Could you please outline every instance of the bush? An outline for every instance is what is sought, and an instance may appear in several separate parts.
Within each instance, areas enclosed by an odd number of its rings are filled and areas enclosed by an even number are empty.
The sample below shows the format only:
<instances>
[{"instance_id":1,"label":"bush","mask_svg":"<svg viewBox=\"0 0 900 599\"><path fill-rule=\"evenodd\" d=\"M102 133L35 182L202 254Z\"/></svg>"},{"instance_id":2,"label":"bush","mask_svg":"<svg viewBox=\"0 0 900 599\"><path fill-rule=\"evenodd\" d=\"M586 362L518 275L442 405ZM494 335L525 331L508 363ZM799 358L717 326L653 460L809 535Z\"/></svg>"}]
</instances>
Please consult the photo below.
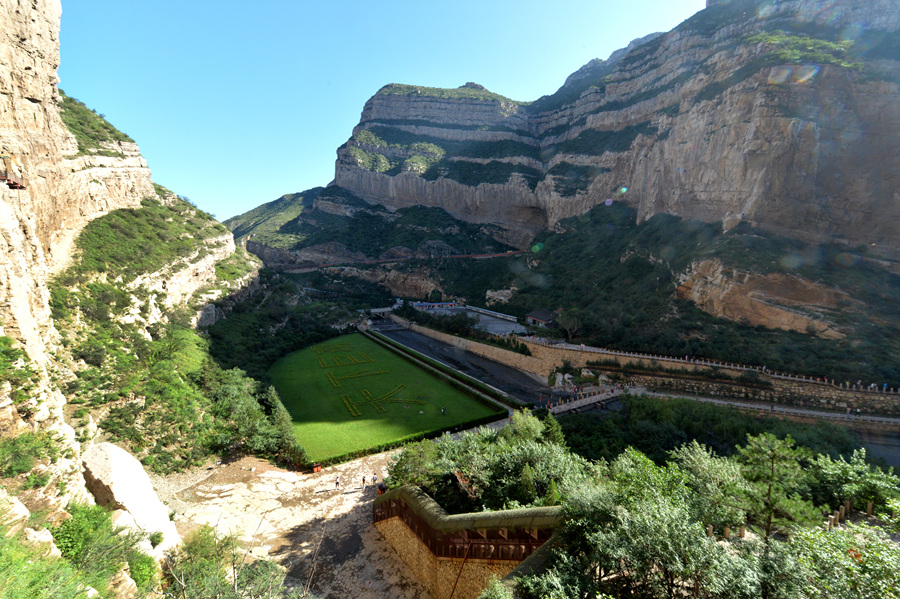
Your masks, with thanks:
<instances>
[{"instance_id":1,"label":"bush","mask_svg":"<svg viewBox=\"0 0 900 599\"><path fill-rule=\"evenodd\" d=\"M219 599L236 599L246 597L257 599L281 599L285 597L299 597L303 589L298 589L286 595L283 582L285 575L278 566L265 560L244 564L234 536L218 537L211 527L205 526L186 538L181 547L167 555L164 565L165 585L171 595L184 599L205 599L210 596Z\"/></svg>"},{"instance_id":2,"label":"bush","mask_svg":"<svg viewBox=\"0 0 900 599\"><path fill-rule=\"evenodd\" d=\"M54 439L48 434L44 432L37 433L25 432L15 437L11 437L0 440L0 476L6 478L15 476L30 471L36 464L38 460L48 457L54 458L59 454Z\"/></svg>"},{"instance_id":3,"label":"bush","mask_svg":"<svg viewBox=\"0 0 900 599\"><path fill-rule=\"evenodd\" d=\"M8 536L7 528L0 526L0 599L19 599L30 598L51 599L86 599L85 582L79 572L63 559L42 557L40 550L29 544L24 543L19 536ZM0 521L6 515L0 508Z\"/></svg>"},{"instance_id":4,"label":"bush","mask_svg":"<svg viewBox=\"0 0 900 599\"><path fill-rule=\"evenodd\" d=\"M110 511L104 507L70 504L68 509L72 517L50 529L55 543L64 557L84 574L94 587L98 589L106 588L111 577L127 564L134 563L138 575L144 584L148 583L147 575L148 565L145 556L136 548L144 536L140 533L113 526Z\"/></svg>"},{"instance_id":5,"label":"bush","mask_svg":"<svg viewBox=\"0 0 900 599\"><path fill-rule=\"evenodd\" d=\"M130 576L134 581L139 589L147 589L151 587L154 580L157 569L156 560L152 557L140 552L133 552L129 557L127 561L129 568Z\"/></svg>"},{"instance_id":6,"label":"bush","mask_svg":"<svg viewBox=\"0 0 900 599\"><path fill-rule=\"evenodd\" d=\"M29 393L37 379L37 375L31 367L26 352L13 346L15 342L12 338L5 336L0 336L0 385L4 382L10 383L11 389L11 398L15 404L19 405L28 399Z\"/></svg>"},{"instance_id":7,"label":"bush","mask_svg":"<svg viewBox=\"0 0 900 599\"><path fill-rule=\"evenodd\" d=\"M47 485L50 479L50 472L42 472L44 473L37 474L33 473L28 476L23 486L26 489L33 489L42 488Z\"/></svg>"}]
</instances>

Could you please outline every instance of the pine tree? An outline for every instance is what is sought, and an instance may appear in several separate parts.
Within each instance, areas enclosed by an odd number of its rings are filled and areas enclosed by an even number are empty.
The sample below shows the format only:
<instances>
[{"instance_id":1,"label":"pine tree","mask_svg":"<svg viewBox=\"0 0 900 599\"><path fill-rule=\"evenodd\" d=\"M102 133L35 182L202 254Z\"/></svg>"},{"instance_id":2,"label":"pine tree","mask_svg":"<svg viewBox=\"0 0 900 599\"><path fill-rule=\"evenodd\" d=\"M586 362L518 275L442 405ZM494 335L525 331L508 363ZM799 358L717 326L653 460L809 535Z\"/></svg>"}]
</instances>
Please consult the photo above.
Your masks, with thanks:
<instances>
[{"instance_id":1,"label":"pine tree","mask_svg":"<svg viewBox=\"0 0 900 599\"><path fill-rule=\"evenodd\" d=\"M533 471L530 465L526 463L520 472L518 484L518 495L522 504L530 504L534 502L537 497L536 485Z\"/></svg>"},{"instance_id":2,"label":"pine tree","mask_svg":"<svg viewBox=\"0 0 900 599\"><path fill-rule=\"evenodd\" d=\"M565 447L566 443L565 437L560 424L549 411L543 421L544 425L543 438L546 442L555 444Z\"/></svg>"}]
</instances>

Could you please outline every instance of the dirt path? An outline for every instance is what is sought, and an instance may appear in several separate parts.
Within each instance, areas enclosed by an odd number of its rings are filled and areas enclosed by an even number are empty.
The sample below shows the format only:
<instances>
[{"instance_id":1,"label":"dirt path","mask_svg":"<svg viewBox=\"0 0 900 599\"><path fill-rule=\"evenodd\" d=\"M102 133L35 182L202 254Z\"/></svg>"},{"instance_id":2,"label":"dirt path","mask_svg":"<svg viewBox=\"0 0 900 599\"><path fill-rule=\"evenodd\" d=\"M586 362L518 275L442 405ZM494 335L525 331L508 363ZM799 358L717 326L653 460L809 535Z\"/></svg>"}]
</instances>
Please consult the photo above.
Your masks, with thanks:
<instances>
[{"instance_id":1,"label":"dirt path","mask_svg":"<svg viewBox=\"0 0 900 599\"><path fill-rule=\"evenodd\" d=\"M153 477L154 486L163 501L176 512L175 522L182 536L204 525L214 526L219 532L236 535L241 545L254 556L273 560L288 568L288 584L306 586L309 581L312 594L330 599L363 598L410 598L427 597L426 590L407 574L403 564L371 523L371 505L377 491L370 481L376 472L380 483L385 472L389 454L378 454L324 469L318 473L299 473L283 470L257 458L245 457L234 462L195 470L169 477ZM335 478L339 476L341 485L336 487Z\"/></svg>"}]
</instances>

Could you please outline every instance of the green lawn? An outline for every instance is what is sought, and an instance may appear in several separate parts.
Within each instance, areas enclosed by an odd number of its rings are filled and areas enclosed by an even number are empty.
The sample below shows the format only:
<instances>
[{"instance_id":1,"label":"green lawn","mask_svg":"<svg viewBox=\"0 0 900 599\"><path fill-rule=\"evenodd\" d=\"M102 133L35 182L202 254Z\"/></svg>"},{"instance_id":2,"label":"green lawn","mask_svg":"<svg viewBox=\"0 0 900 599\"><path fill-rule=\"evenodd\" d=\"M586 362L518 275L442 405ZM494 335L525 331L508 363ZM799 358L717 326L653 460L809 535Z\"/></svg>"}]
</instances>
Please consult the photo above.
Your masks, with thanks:
<instances>
[{"instance_id":1,"label":"green lawn","mask_svg":"<svg viewBox=\"0 0 900 599\"><path fill-rule=\"evenodd\" d=\"M465 423L505 411L487 405L457 390L360 334L353 334L328 341L293 353L276 362L270 370L272 381L295 422L295 434L313 462L323 460L397 441L421 433L452 429Z\"/></svg>"}]
</instances>

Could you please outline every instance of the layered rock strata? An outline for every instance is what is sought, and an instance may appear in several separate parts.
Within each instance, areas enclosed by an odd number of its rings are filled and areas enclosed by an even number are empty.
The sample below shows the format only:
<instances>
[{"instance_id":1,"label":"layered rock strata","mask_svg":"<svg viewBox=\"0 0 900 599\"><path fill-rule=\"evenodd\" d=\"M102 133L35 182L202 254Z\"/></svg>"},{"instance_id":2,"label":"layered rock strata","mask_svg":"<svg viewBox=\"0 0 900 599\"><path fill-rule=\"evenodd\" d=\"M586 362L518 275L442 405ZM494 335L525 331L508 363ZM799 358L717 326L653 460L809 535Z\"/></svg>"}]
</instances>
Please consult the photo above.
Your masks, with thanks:
<instances>
[{"instance_id":1,"label":"layered rock strata","mask_svg":"<svg viewBox=\"0 0 900 599\"><path fill-rule=\"evenodd\" d=\"M814 334L824 338L836 339L846 336L828 319L828 315L849 307L854 302L847 293L794 276L782 274L757 275L724 266L718 259L697 261L684 275L675 292L679 297L690 300L707 312L718 317L755 326L759 325Z\"/></svg>"},{"instance_id":2,"label":"layered rock strata","mask_svg":"<svg viewBox=\"0 0 900 599\"><path fill-rule=\"evenodd\" d=\"M396 208L417 204L442 207L461 220L502 225L522 247L534 233L613 198L636 207L642 220L662 212L721 224L727 230L742 222L805 241L868 245L876 255L900 257L900 156L895 147L900 134L900 59L893 50L900 27L900 7L892 0L787 1L761 4L747 0L716 1L668 34L647 37L606 61L592 61L555 94L525 106L468 85L453 91L390 84L368 101L351 139L338 150L335 183L374 203ZM801 50L808 41L817 47L815 52Z\"/></svg>"}]
</instances>

